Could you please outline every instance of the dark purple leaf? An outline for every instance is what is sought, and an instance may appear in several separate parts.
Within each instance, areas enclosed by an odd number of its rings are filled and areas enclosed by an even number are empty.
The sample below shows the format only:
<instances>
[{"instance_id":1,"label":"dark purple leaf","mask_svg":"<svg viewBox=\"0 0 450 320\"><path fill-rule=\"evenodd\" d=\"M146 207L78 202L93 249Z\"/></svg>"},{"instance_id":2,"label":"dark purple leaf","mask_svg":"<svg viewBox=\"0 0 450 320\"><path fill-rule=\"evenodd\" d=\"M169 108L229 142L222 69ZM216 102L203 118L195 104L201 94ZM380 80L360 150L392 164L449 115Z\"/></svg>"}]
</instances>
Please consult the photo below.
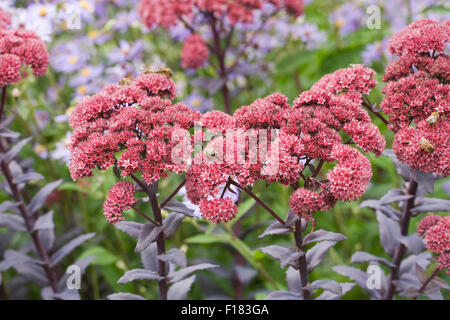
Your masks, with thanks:
<instances>
[{"instance_id":1,"label":"dark purple leaf","mask_svg":"<svg viewBox=\"0 0 450 320\"><path fill-rule=\"evenodd\" d=\"M158 255L158 259L167 262L169 262L181 267L185 267L187 262L185 253L179 249L175 248L172 248L165 254Z\"/></svg>"},{"instance_id":2,"label":"dark purple leaf","mask_svg":"<svg viewBox=\"0 0 450 320\"><path fill-rule=\"evenodd\" d=\"M159 281L163 279L165 279L158 274L158 273L154 272L144 269L133 269L131 270L126 272L117 282L119 284L124 284L137 280L152 280Z\"/></svg>"},{"instance_id":3,"label":"dark purple leaf","mask_svg":"<svg viewBox=\"0 0 450 320\"><path fill-rule=\"evenodd\" d=\"M391 262L386 259L361 251L357 251L352 255L351 259L351 263L359 263L375 261L379 262L389 267L394 267L395 265Z\"/></svg>"},{"instance_id":4,"label":"dark purple leaf","mask_svg":"<svg viewBox=\"0 0 450 320\"><path fill-rule=\"evenodd\" d=\"M17 184L30 181L36 181L41 180L44 178L41 174L34 172L30 172L23 174L16 178L15 177L15 181Z\"/></svg>"},{"instance_id":5,"label":"dark purple leaf","mask_svg":"<svg viewBox=\"0 0 450 320\"><path fill-rule=\"evenodd\" d=\"M145 268L151 271L157 272L158 270L157 250L157 246L156 243L151 243L145 250L141 252L141 262L144 267Z\"/></svg>"},{"instance_id":6,"label":"dark purple leaf","mask_svg":"<svg viewBox=\"0 0 450 320\"><path fill-rule=\"evenodd\" d=\"M427 173L420 171L412 170L411 173L411 178L418 182L419 186L423 188L425 192L427 192L431 194L434 193L434 181L435 179L432 173Z\"/></svg>"},{"instance_id":7,"label":"dark purple leaf","mask_svg":"<svg viewBox=\"0 0 450 320\"><path fill-rule=\"evenodd\" d=\"M336 294L333 293L329 291L325 291L315 299L318 300L338 300L348 292L355 286L355 283L343 282L345 283L339 283L342 292L340 295Z\"/></svg>"},{"instance_id":8,"label":"dark purple leaf","mask_svg":"<svg viewBox=\"0 0 450 320\"><path fill-rule=\"evenodd\" d=\"M179 213L189 217L194 217L193 212L195 211L192 209L190 209L184 204L183 203L173 199L172 198L169 202L162 207L162 209L172 212Z\"/></svg>"},{"instance_id":9,"label":"dark purple leaf","mask_svg":"<svg viewBox=\"0 0 450 320\"><path fill-rule=\"evenodd\" d=\"M276 245L273 245L261 248L260 247L260 251L269 255L278 260L279 260L281 267L283 268L288 265L289 265L295 268L297 267L297 262L298 258L302 256L304 253L300 251L297 251L292 248L287 248L280 246Z\"/></svg>"},{"instance_id":10,"label":"dark purple leaf","mask_svg":"<svg viewBox=\"0 0 450 320\"><path fill-rule=\"evenodd\" d=\"M268 235L281 234L288 234L292 233L292 232L291 228L290 228L285 225L284 225L277 221L277 222L272 223L258 238L260 238L260 239Z\"/></svg>"},{"instance_id":11,"label":"dark purple leaf","mask_svg":"<svg viewBox=\"0 0 450 320\"><path fill-rule=\"evenodd\" d=\"M142 227L139 235L137 244L135 250L135 252L141 252L147 248L153 241L155 241L158 236L163 230L163 226L156 226L153 224L149 222L150 223L145 223Z\"/></svg>"},{"instance_id":12,"label":"dark purple leaf","mask_svg":"<svg viewBox=\"0 0 450 320\"><path fill-rule=\"evenodd\" d=\"M313 247L306 252L306 258L308 269L308 273L312 272L316 266L317 266L322 262L330 248L336 244L336 242L334 241L325 241L317 243L314 247Z\"/></svg>"},{"instance_id":13,"label":"dark purple leaf","mask_svg":"<svg viewBox=\"0 0 450 320\"><path fill-rule=\"evenodd\" d=\"M420 237L419 237L417 233L416 233L405 236L399 236L399 241L404 244L406 248L407 248L409 253L418 254L423 251L425 247L424 242L424 240Z\"/></svg>"},{"instance_id":14,"label":"dark purple leaf","mask_svg":"<svg viewBox=\"0 0 450 320\"><path fill-rule=\"evenodd\" d=\"M234 268L233 268L240 282L244 284L248 284L257 274L257 272L252 268L244 266L239 265L235 265Z\"/></svg>"},{"instance_id":15,"label":"dark purple leaf","mask_svg":"<svg viewBox=\"0 0 450 320\"><path fill-rule=\"evenodd\" d=\"M28 137L16 143L15 144L5 155L1 157L4 161L8 163L9 162L18 155L18 154L22 149L31 139L31 137Z\"/></svg>"},{"instance_id":16,"label":"dark purple leaf","mask_svg":"<svg viewBox=\"0 0 450 320\"><path fill-rule=\"evenodd\" d=\"M190 290L192 285L195 280L196 275L194 275L181 281L175 283L169 288L168 293L168 300L185 300L187 297L187 295Z\"/></svg>"},{"instance_id":17,"label":"dark purple leaf","mask_svg":"<svg viewBox=\"0 0 450 320\"><path fill-rule=\"evenodd\" d=\"M299 271L293 268L294 267L289 267L286 272L286 281L288 285L289 291L294 292L301 293L301 281Z\"/></svg>"},{"instance_id":18,"label":"dark purple leaf","mask_svg":"<svg viewBox=\"0 0 450 320\"><path fill-rule=\"evenodd\" d=\"M23 232L27 230L25 223L23 218L14 214L6 214L0 213L0 227L4 227L17 232Z\"/></svg>"},{"instance_id":19,"label":"dark purple leaf","mask_svg":"<svg viewBox=\"0 0 450 320\"><path fill-rule=\"evenodd\" d=\"M171 213L164 219L163 224L165 234L164 234L166 239L170 238L179 228L185 216L184 214L175 213Z\"/></svg>"},{"instance_id":20,"label":"dark purple leaf","mask_svg":"<svg viewBox=\"0 0 450 320\"><path fill-rule=\"evenodd\" d=\"M58 180L44 186L33 198L28 206L28 209L31 214L34 213L42 207L45 203L48 197L63 181L64 180Z\"/></svg>"},{"instance_id":21,"label":"dark purple leaf","mask_svg":"<svg viewBox=\"0 0 450 320\"><path fill-rule=\"evenodd\" d=\"M53 211L49 211L49 212L39 217L36 221L33 227L33 231L40 230L48 229L52 229L54 228L53 217Z\"/></svg>"},{"instance_id":22,"label":"dark purple leaf","mask_svg":"<svg viewBox=\"0 0 450 320\"><path fill-rule=\"evenodd\" d=\"M392 189L387 192L380 200L380 205L390 204L391 203L403 201L410 199L413 195L405 195L404 190L396 188L397 189Z\"/></svg>"},{"instance_id":23,"label":"dark purple leaf","mask_svg":"<svg viewBox=\"0 0 450 320\"><path fill-rule=\"evenodd\" d=\"M341 287L339 283L333 280L316 280L309 285L303 288L310 291L313 291L317 289L323 289L331 292L337 295L342 295L342 291Z\"/></svg>"},{"instance_id":24,"label":"dark purple leaf","mask_svg":"<svg viewBox=\"0 0 450 320\"><path fill-rule=\"evenodd\" d=\"M298 293L286 291L280 291L282 290L278 291L275 291L270 293L265 299L266 300L300 300L302 299L302 295Z\"/></svg>"},{"instance_id":25,"label":"dark purple leaf","mask_svg":"<svg viewBox=\"0 0 450 320\"><path fill-rule=\"evenodd\" d=\"M128 221L122 221L120 222L115 224L114 226L120 230L136 238L138 238L142 228L143 224L141 223L134 222Z\"/></svg>"},{"instance_id":26,"label":"dark purple leaf","mask_svg":"<svg viewBox=\"0 0 450 320\"><path fill-rule=\"evenodd\" d=\"M90 234L85 234L78 237L70 241L54 253L51 255L52 266L54 266L60 262L63 258L69 254L75 249L86 241L94 237L96 233L88 233Z\"/></svg>"},{"instance_id":27,"label":"dark purple leaf","mask_svg":"<svg viewBox=\"0 0 450 320\"><path fill-rule=\"evenodd\" d=\"M388 218L383 214L377 211L377 218L379 225L380 241L385 251L391 256L393 256L396 249L398 245L398 239L400 236L400 229L397 223L391 219Z\"/></svg>"},{"instance_id":28,"label":"dark purple leaf","mask_svg":"<svg viewBox=\"0 0 450 320\"><path fill-rule=\"evenodd\" d=\"M331 232L321 229L308 234L304 237L303 244L305 246L313 242L322 241L334 241L336 242L341 241L346 239L346 236L342 234L338 233Z\"/></svg>"},{"instance_id":29,"label":"dark purple leaf","mask_svg":"<svg viewBox=\"0 0 450 320\"><path fill-rule=\"evenodd\" d=\"M107 296L107 299L110 300L147 300L147 299L139 295L128 293L114 293L116 294L111 294Z\"/></svg>"},{"instance_id":30,"label":"dark purple leaf","mask_svg":"<svg viewBox=\"0 0 450 320\"><path fill-rule=\"evenodd\" d=\"M449 212L450 210L450 200L441 199L437 198L428 198L422 197L417 199L416 200L416 204L414 208L411 210L416 214L426 212Z\"/></svg>"},{"instance_id":31,"label":"dark purple leaf","mask_svg":"<svg viewBox=\"0 0 450 320\"><path fill-rule=\"evenodd\" d=\"M199 270L203 270L220 267L217 265L206 263L201 263L196 265L195 265L179 269L180 270L174 271L169 273L168 278L170 279L169 283L174 283L184 279L194 272Z\"/></svg>"}]
</instances>

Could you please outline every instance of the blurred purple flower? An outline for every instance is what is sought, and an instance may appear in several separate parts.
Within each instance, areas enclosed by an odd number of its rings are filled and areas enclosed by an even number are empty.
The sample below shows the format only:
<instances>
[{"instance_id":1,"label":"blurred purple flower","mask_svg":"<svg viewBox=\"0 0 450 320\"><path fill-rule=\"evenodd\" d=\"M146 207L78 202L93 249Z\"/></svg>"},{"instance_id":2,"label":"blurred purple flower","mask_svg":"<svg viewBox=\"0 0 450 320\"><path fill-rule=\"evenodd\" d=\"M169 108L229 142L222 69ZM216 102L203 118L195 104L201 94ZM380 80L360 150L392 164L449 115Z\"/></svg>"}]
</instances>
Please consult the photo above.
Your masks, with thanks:
<instances>
[{"instance_id":1,"label":"blurred purple flower","mask_svg":"<svg viewBox=\"0 0 450 320\"><path fill-rule=\"evenodd\" d=\"M108 53L109 62L113 64L118 63L123 63L128 61L132 61L136 59L140 59L143 51L143 41L139 40L130 45L130 43L124 40L119 40L119 47L112 50Z\"/></svg>"},{"instance_id":2,"label":"blurred purple flower","mask_svg":"<svg viewBox=\"0 0 450 320\"><path fill-rule=\"evenodd\" d=\"M140 20L138 13L134 10L130 10L132 11L124 12L119 12L115 17L115 22L113 26L113 30L116 30L120 32L125 32L132 26L138 25Z\"/></svg>"},{"instance_id":3,"label":"blurred purple flower","mask_svg":"<svg viewBox=\"0 0 450 320\"><path fill-rule=\"evenodd\" d=\"M58 43L56 46L52 48L50 56L50 63L53 69L59 72L66 73L70 73L79 70L84 67L89 57L89 56L85 48L84 49L79 41L75 40L76 41L64 42Z\"/></svg>"},{"instance_id":4,"label":"blurred purple flower","mask_svg":"<svg viewBox=\"0 0 450 320\"><path fill-rule=\"evenodd\" d=\"M97 78L102 74L104 67L101 65L92 66L94 65L88 65L84 67L77 73L77 74L70 78L69 83L70 86L75 87L82 85L84 85Z\"/></svg>"},{"instance_id":5,"label":"blurred purple flower","mask_svg":"<svg viewBox=\"0 0 450 320\"><path fill-rule=\"evenodd\" d=\"M35 144L33 147L34 152L42 159L47 159L49 154L49 153L46 147L40 144Z\"/></svg>"},{"instance_id":6,"label":"blurred purple flower","mask_svg":"<svg viewBox=\"0 0 450 320\"><path fill-rule=\"evenodd\" d=\"M183 100L183 103L195 110L202 112L200 113L204 113L213 109L213 101L204 97L199 93L198 92L194 92L191 94Z\"/></svg>"},{"instance_id":7,"label":"blurred purple flower","mask_svg":"<svg viewBox=\"0 0 450 320\"><path fill-rule=\"evenodd\" d=\"M384 56L388 61L391 59L391 55L388 51L388 45L389 37L385 37L382 41L380 41L370 44L367 45L364 50L361 54L364 65L371 66L373 62L381 60Z\"/></svg>"},{"instance_id":8,"label":"blurred purple flower","mask_svg":"<svg viewBox=\"0 0 450 320\"><path fill-rule=\"evenodd\" d=\"M191 31L187 28L181 23L177 23L177 24L173 26L169 29L169 33L172 38L177 41L182 42L191 34Z\"/></svg>"},{"instance_id":9,"label":"blurred purple flower","mask_svg":"<svg viewBox=\"0 0 450 320\"><path fill-rule=\"evenodd\" d=\"M70 159L70 152L68 148L69 143L70 145L71 132L69 131L67 132L66 133L66 137L61 140L61 141L55 143L56 148L54 150L50 151L50 158L53 160L58 160L62 163L64 163L68 164Z\"/></svg>"},{"instance_id":10,"label":"blurred purple flower","mask_svg":"<svg viewBox=\"0 0 450 320\"><path fill-rule=\"evenodd\" d=\"M306 44L306 49L310 50L318 48L320 44L326 41L327 36L325 32L320 31L316 25L309 23L305 22L297 25L293 25L291 29L292 35L294 39L298 38L299 39Z\"/></svg>"},{"instance_id":11,"label":"blurred purple flower","mask_svg":"<svg viewBox=\"0 0 450 320\"><path fill-rule=\"evenodd\" d=\"M355 4L351 2L346 2L331 13L329 17L329 21L339 30L339 34L344 35L354 32L360 28L363 24L363 20L365 13L363 9Z\"/></svg>"},{"instance_id":12,"label":"blurred purple flower","mask_svg":"<svg viewBox=\"0 0 450 320\"><path fill-rule=\"evenodd\" d=\"M36 110L34 114L36 119L37 125L39 129L43 129L49 124L50 120L50 113L44 110Z\"/></svg>"}]
</instances>

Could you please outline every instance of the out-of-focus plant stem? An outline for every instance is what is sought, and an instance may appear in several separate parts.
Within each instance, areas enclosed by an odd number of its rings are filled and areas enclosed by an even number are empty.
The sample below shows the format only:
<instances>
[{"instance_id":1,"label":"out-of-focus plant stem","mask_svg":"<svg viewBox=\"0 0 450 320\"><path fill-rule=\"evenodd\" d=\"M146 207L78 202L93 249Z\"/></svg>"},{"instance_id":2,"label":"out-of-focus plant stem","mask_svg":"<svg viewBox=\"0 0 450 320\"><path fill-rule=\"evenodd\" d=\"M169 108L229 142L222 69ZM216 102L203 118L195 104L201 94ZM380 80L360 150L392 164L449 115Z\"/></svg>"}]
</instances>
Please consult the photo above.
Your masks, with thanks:
<instances>
[{"instance_id":1,"label":"out-of-focus plant stem","mask_svg":"<svg viewBox=\"0 0 450 320\"><path fill-rule=\"evenodd\" d=\"M401 236L407 236L411 217L411 210L414 206L414 204L418 187L418 183L414 180L410 178L408 189L408 195L413 196L407 200L403 208L402 215L400 221ZM398 274L401 262L406 252L406 247L403 243L399 243L395 251L394 256L393 262L395 266L391 268L391 274L389 278L389 282L388 289L385 294L384 299L387 300L392 300L394 296L396 289L395 281L398 279L399 274Z\"/></svg>"},{"instance_id":2,"label":"out-of-focus plant stem","mask_svg":"<svg viewBox=\"0 0 450 320\"><path fill-rule=\"evenodd\" d=\"M224 103L224 107L227 114L231 114L231 99L229 89L227 84L228 72L225 62L227 47L222 48L219 32L217 29L216 22L217 20L212 13L210 16L210 25L213 36L214 44L214 54L215 54L219 64L219 68L218 72L221 78L224 82L222 86L221 91Z\"/></svg>"}]
</instances>

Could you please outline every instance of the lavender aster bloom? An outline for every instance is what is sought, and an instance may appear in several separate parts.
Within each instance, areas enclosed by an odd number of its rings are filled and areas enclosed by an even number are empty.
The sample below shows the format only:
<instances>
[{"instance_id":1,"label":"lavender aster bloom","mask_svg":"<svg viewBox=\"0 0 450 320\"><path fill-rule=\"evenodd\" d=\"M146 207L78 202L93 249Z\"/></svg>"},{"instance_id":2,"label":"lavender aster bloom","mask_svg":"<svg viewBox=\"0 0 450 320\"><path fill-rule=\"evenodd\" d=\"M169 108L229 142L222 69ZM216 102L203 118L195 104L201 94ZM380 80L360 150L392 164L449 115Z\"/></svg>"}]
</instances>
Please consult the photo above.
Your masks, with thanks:
<instances>
[{"instance_id":1,"label":"lavender aster bloom","mask_svg":"<svg viewBox=\"0 0 450 320\"><path fill-rule=\"evenodd\" d=\"M192 32L181 23L177 23L177 24L173 26L169 29L169 33L172 38L177 41L183 42L191 33Z\"/></svg>"},{"instance_id":2,"label":"lavender aster bloom","mask_svg":"<svg viewBox=\"0 0 450 320\"><path fill-rule=\"evenodd\" d=\"M326 41L326 33L319 30L316 25L305 22L300 24L292 26L291 31L292 37L295 39L299 39L306 44L306 49L310 50L318 48L320 44Z\"/></svg>"},{"instance_id":3,"label":"lavender aster bloom","mask_svg":"<svg viewBox=\"0 0 450 320\"><path fill-rule=\"evenodd\" d=\"M383 59L383 55L388 61L392 58L390 53L388 51L388 43L389 39L390 38L386 37L381 41L370 44L367 45L365 49L361 54L363 61L365 65L369 66L374 62Z\"/></svg>"},{"instance_id":4,"label":"lavender aster bloom","mask_svg":"<svg viewBox=\"0 0 450 320\"><path fill-rule=\"evenodd\" d=\"M115 20L115 22L113 26L113 30L116 30L120 32L125 32L131 27L138 26L139 24L140 19L138 13L134 10L132 10L128 12L119 12L116 16L114 20Z\"/></svg>"},{"instance_id":5,"label":"lavender aster bloom","mask_svg":"<svg viewBox=\"0 0 450 320\"><path fill-rule=\"evenodd\" d=\"M89 57L85 49L81 45L78 41L71 41L69 42L63 42L56 45L51 51L50 59L50 63L53 69L59 72L70 73L81 69L86 63Z\"/></svg>"},{"instance_id":6,"label":"lavender aster bloom","mask_svg":"<svg viewBox=\"0 0 450 320\"><path fill-rule=\"evenodd\" d=\"M363 18L365 14L364 10L351 2L346 2L341 6L331 13L329 17L330 22L335 25L338 29L341 35L346 35L359 29L363 24Z\"/></svg>"},{"instance_id":7,"label":"lavender aster bloom","mask_svg":"<svg viewBox=\"0 0 450 320\"><path fill-rule=\"evenodd\" d=\"M47 159L49 154L49 153L46 147L40 144L35 144L33 148L36 154L42 159Z\"/></svg>"},{"instance_id":8,"label":"lavender aster bloom","mask_svg":"<svg viewBox=\"0 0 450 320\"><path fill-rule=\"evenodd\" d=\"M119 40L119 47L112 50L108 55L109 60L111 64L118 63L123 63L127 61L131 61L137 59L139 59L142 53L143 49L143 41L139 40L131 44L124 40Z\"/></svg>"},{"instance_id":9,"label":"lavender aster bloom","mask_svg":"<svg viewBox=\"0 0 450 320\"><path fill-rule=\"evenodd\" d=\"M41 129L45 128L49 123L50 121L50 116L49 112L42 110L36 110L34 114L35 114L35 116L38 128Z\"/></svg>"},{"instance_id":10,"label":"lavender aster bloom","mask_svg":"<svg viewBox=\"0 0 450 320\"><path fill-rule=\"evenodd\" d=\"M50 18L38 16L36 10L32 8L31 9L19 8L15 10L12 15L12 27L17 29L18 28L29 30L35 32L43 41L47 42L51 41L53 32L53 23Z\"/></svg>"},{"instance_id":11,"label":"lavender aster bloom","mask_svg":"<svg viewBox=\"0 0 450 320\"><path fill-rule=\"evenodd\" d=\"M62 163L64 163L68 164L70 159L70 152L68 148L68 147L70 143L71 133L72 132L68 131L65 138L64 138L60 141L55 143L56 149L50 151L50 158L53 160L58 160Z\"/></svg>"},{"instance_id":12,"label":"lavender aster bloom","mask_svg":"<svg viewBox=\"0 0 450 320\"><path fill-rule=\"evenodd\" d=\"M183 103L192 108L193 109L200 111L202 113L209 111L213 109L213 101L204 97L200 94L198 92L194 92L191 94L183 100Z\"/></svg>"},{"instance_id":13,"label":"lavender aster bloom","mask_svg":"<svg viewBox=\"0 0 450 320\"><path fill-rule=\"evenodd\" d=\"M84 67L79 71L77 75L71 77L69 82L70 86L75 87L82 85L84 85L95 79L101 75L103 71L103 66L101 65L91 66L93 65L89 65Z\"/></svg>"}]
</instances>

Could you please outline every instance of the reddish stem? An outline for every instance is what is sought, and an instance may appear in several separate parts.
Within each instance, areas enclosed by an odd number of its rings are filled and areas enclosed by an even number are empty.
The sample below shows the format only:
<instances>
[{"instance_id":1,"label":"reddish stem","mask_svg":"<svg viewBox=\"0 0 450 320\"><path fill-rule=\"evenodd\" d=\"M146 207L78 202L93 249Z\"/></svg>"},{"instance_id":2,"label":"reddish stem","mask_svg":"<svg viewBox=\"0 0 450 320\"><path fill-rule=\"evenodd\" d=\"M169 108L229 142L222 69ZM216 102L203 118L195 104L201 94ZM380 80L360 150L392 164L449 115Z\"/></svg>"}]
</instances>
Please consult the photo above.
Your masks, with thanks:
<instances>
[{"instance_id":1,"label":"reddish stem","mask_svg":"<svg viewBox=\"0 0 450 320\"><path fill-rule=\"evenodd\" d=\"M406 252L406 247L403 243L399 243L395 251L393 261L394 265L391 269L391 274L389 278L389 285L384 298L386 300L392 300L396 290L395 282L399 276L399 270L402 259ZM411 210L414 206L414 204L418 187L418 183L414 180L410 179L408 190L408 194L413 196L405 203L400 221L401 233L402 236L407 236L410 222L411 214L412 214Z\"/></svg>"},{"instance_id":2,"label":"reddish stem","mask_svg":"<svg viewBox=\"0 0 450 320\"><path fill-rule=\"evenodd\" d=\"M265 209L277 220L282 224L285 225L286 223L282 218L277 215L274 211L259 198L250 190L247 188L241 186L237 183L234 181L230 179L230 184L231 184L239 188L244 191L258 203Z\"/></svg>"},{"instance_id":3,"label":"reddish stem","mask_svg":"<svg viewBox=\"0 0 450 320\"><path fill-rule=\"evenodd\" d=\"M418 292L421 293L423 293L426 287L437 274L440 269L437 267L433 272L425 281L420 288ZM416 296L412 298L412 300L416 300L418 296Z\"/></svg>"},{"instance_id":4,"label":"reddish stem","mask_svg":"<svg viewBox=\"0 0 450 320\"><path fill-rule=\"evenodd\" d=\"M185 178L167 198L160 203L160 207L162 208L174 197L185 184L186 183L186 179Z\"/></svg>"}]
</instances>

